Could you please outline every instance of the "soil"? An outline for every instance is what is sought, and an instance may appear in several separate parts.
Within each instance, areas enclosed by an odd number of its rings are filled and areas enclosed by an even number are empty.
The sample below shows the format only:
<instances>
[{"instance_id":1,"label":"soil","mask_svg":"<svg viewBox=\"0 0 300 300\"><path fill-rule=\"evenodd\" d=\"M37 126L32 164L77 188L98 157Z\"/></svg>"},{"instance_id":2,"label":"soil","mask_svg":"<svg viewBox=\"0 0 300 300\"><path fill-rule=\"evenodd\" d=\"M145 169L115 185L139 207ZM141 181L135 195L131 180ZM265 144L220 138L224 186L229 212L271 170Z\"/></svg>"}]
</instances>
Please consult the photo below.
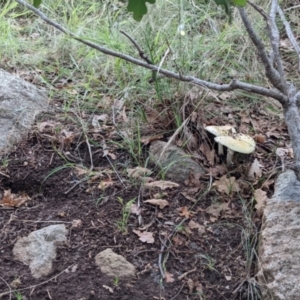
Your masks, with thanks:
<instances>
[{"instance_id":1,"label":"soil","mask_svg":"<svg viewBox=\"0 0 300 300\"><path fill-rule=\"evenodd\" d=\"M127 152L115 151L114 170L109 162L100 152L93 155L95 169L102 174L108 174L108 182L114 182L103 190L98 187L99 179L84 180L66 162L55 148L32 132L26 141L9 155L7 168L0 176L2 190L10 189L14 193L26 193L32 199L21 207L9 209L0 208L0 291L6 293L1 299L16 299L19 292L26 299L36 300L47 299L81 300L86 299L128 299L132 300L151 299L204 299L208 300L227 299L247 299L250 282L249 278L255 274L254 266L247 263L245 236L247 228L243 203L237 194L223 197L222 202L226 204L227 210L215 218L206 210L220 200L213 189L207 193L202 192L207 188L207 181L195 190L194 198L200 200L195 204L182 195L188 190L184 184L177 188L164 190L170 205L163 209L142 202L162 192L159 188L149 189L142 188L140 183L128 178L124 172L124 165L131 163ZM27 265L13 259L12 251L14 244L18 238L26 236L33 231L57 223L64 223L69 230L68 243L58 248L52 274L43 278L34 280ZM109 247L115 252L123 256L136 267L138 272L136 278L130 281L106 277L95 264L95 255ZM149 225L148 231L154 234L155 243L143 243L132 230L140 227L136 214L130 214L127 225L123 231L118 225L122 217L122 206L120 199L125 203L138 197L142 204L142 217L144 225ZM71 157L80 157L82 164L89 164L89 149L83 143L80 147L70 146L67 153ZM73 220L81 220L81 226L72 226ZM164 280L160 269L167 273ZM185 207L189 209L188 215L183 213ZM194 228L192 224L200 225L200 229ZM165 260L159 263L159 257ZM259 227L259 219L255 220Z\"/></svg>"}]
</instances>

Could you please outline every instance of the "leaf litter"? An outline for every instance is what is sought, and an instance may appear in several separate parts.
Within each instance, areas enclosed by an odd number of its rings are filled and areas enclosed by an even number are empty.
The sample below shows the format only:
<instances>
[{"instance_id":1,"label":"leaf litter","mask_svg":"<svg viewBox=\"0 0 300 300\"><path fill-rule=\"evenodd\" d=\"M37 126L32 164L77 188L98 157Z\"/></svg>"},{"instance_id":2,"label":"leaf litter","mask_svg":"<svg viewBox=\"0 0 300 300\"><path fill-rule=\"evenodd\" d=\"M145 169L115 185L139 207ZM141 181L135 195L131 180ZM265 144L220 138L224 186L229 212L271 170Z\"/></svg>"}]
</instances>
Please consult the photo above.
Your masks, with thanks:
<instances>
[{"instance_id":1,"label":"leaf litter","mask_svg":"<svg viewBox=\"0 0 300 300\"><path fill-rule=\"evenodd\" d=\"M268 193L272 191L277 168L282 166L274 154L276 148L290 149L286 126L279 123L275 116L271 116L260 107L248 112L235 110L234 115L230 105L220 102L218 98L230 99L233 94L228 95L210 95L214 100L202 110L192 115L192 125L200 129L203 123L218 125L232 123L239 131L263 135L254 153L229 167L224 164L226 158L217 156L215 144L207 137L203 138L191 127L176 142L183 144L191 139L188 150L197 153L192 157L207 169L204 177L193 174L193 178L188 180L186 185L163 180L156 180L137 187L130 183L134 177L141 179L150 175L149 171L131 165L126 176L120 168L109 173L110 165L106 163L106 156L124 165L121 158L123 154L110 140L119 138L120 131L113 124L110 115L100 114L91 121L87 134L96 141L108 141L104 148L93 150L94 169L90 172L89 164L90 160L86 142L82 140L81 148L76 148L80 129L66 125L60 120L47 119L40 124L33 136L19 154L22 158L25 152L28 166L24 166L24 178L29 171L31 179L38 175L37 180L53 169L54 164L64 164L53 150L50 156L44 149L46 142L54 143L62 151L67 149L76 161L76 171L65 170L61 176L52 177L46 182L47 192L47 201L38 200L41 207L33 207L31 211L19 211L19 217L30 219L33 212L44 220L48 220L49 216L59 216L57 212L64 211L64 220L69 221L72 228L70 242L82 256L91 259L91 251L102 245L116 244L118 251L125 253L130 261L144 261L152 266L145 274L150 273L145 290L155 290L151 278L160 276L156 266L159 252L164 255L167 272L163 272L170 289L165 289L173 296L179 293L179 298L194 293L206 295L208 299L217 299L220 295L211 287L221 286L227 298L231 299L231 292L236 284L247 275L244 266L247 259L241 248L236 246L242 243L239 229L234 228L230 230L216 221L221 220L244 227L244 216L240 205L239 192L249 204L253 197L250 184L244 184L249 177L262 178L262 182L253 182L257 216L262 214ZM142 144L147 145L153 140L162 138L161 128L167 127L171 118L165 118L161 112L150 110L146 113L148 124L142 130ZM124 234L118 232L113 221L120 218L120 210L116 207L114 199L121 196L125 202L136 197L141 196L141 207L135 204L131 205L128 227L133 229ZM97 106L103 108L106 104L109 109L113 104L116 115L116 122L130 122L123 99L117 100L107 95L107 104L103 102ZM57 189L65 190L68 182L72 181L75 172L79 176L89 176L90 180L78 186L70 193L72 200ZM196 260L199 266L195 272L187 274L184 278L178 279L180 275L191 269ZM48 169L41 165L33 164L41 157L50 163ZM6 229L11 229L6 234L13 237L16 221L11 221ZM11 274L11 264L0 267L2 274ZM102 206L96 206L93 202L97 199L110 199ZM160 198L154 195L155 188L166 192L165 196ZM130 127L122 133L124 137L131 137L134 131ZM62 254L58 259L59 264L64 264L70 259ZM208 119L205 111L215 111L217 115ZM3 181L4 185L12 185L12 179L7 178ZM212 257L216 265L208 265L207 257ZM68 290L83 293L75 285ZM126 188L121 185L117 173L126 183ZM291 155L285 152L285 163L289 162ZM89 115L82 113L83 121L89 120ZM50 183L55 187L55 191L49 191ZM17 170L11 165L10 174ZM201 138L197 147L195 137ZM137 223L140 215L143 220L141 224ZM165 243L167 247L161 252L161 248ZM228 268L232 271L229 281ZM91 280L85 277L87 286ZM118 294L118 289L113 289L114 294ZM111 297L109 290L105 298ZM61 208L63 202L68 208ZM74 273L82 272L81 267ZM111 282L102 285L109 287ZM30 225L29 229L33 230L34 226ZM184 284L182 292L179 287ZM60 126L60 132L55 131ZM143 263L138 266L143 269ZM159 210L152 206L159 206Z\"/></svg>"}]
</instances>

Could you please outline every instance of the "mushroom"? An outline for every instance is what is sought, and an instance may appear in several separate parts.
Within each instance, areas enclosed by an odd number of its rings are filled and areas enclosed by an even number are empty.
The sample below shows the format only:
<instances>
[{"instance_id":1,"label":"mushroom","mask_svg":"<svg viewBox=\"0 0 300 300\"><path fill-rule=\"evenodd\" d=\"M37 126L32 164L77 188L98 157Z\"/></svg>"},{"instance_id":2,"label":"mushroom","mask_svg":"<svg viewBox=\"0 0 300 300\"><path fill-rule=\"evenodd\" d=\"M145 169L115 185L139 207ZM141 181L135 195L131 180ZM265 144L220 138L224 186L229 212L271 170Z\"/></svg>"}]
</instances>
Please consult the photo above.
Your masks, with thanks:
<instances>
[{"instance_id":1,"label":"mushroom","mask_svg":"<svg viewBox=\"0 0 300 300\"><path fill-rule=\"evenodd\" d=\"M235 128L230 125L227 125L223 126L206 126L205 129L206 130L217 137L222 136L231 136L231 135L236 133L236 132ZM220 143L218 143L218 155L222 155L224 154L223 149L223 145Z\"/></svg>"},{"instance_id":2,"label":"mushroom","mask_svg":"<svg viewBox=\"0 0 300 300\"><path fill-rule=\"evenodd\" d=\"M227 165L233 164L232 163L232 159L235 151L236 152L242 153L244 154L248 154L252 153L255 149L256 144L253 138L247 135L243 134L235 134L231 136L221 136L215 137L215 141L222 145L227 147L228 148L226 160Z\"/></svg>"}]
</instances>

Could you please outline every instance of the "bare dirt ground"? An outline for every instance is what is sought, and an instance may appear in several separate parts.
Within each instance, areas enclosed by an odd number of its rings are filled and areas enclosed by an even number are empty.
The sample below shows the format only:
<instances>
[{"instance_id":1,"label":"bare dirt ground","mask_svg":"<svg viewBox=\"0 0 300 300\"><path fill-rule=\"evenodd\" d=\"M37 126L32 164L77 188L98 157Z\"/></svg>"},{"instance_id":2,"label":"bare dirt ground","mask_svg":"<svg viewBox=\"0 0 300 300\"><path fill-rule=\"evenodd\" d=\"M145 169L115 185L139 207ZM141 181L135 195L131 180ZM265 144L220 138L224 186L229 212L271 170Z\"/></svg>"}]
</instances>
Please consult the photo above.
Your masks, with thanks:
<instances>
[{"instance_id":1,"label":"bare dirt ground","mask_svg":"<svg viewBox=\"0 0 300 300\"><path fill-rule=\"evenodd\" d=\"M248 115L241 113L238 120L239 128L254 127L257 133L264 131L266 137L253 155L230 170L225 169L221 160L208 172L208 176L163 190L159 187L145 188L138 179L129 178L126 170L137 166L127 152L116 147L106 151L103 146L86 144L84 139L68 122L60 123L61 128L57 130L58 115L42 115L28 137L2 163L0 178L2 192L9 190L17 194L26 193L31 199L19 207L0 207L0 289L3 299L16 299L19 293L26 299L38 300L43 299L96 299L166 299L204 299L208 300L259 299L259 289L255 283L255 256L260 225L260 214L253 198L253 190L259 189L265 196L271 194L275 176L282 163L274 153L274 144L286 147L284 139L287 135L285 127L277 117L272 117L256 106ZM59 247L52 274L44 278L34 280L28 267L14 259L12 249L17 239L28 235L32 231L57 223L64 223L69 230L68 243ZM111 248L137 267L138 273L133 281L105 277L95 265L95 256L107 248ZM124 205L133 199L140 201L143 224L139 224L138 217L132 210L126 223L122 222L124 215ZM247 171L255 157L265 166L259 167L252 182L247 179ZM142 242L133 230L147 231L153 234L154 242ZM164 198L170 204L162 209L143 201L154 198ZM234 183L228 192L224 187L224 175L230 175ZM200 145L203 166L208 167L207 158L210 154ZM91 165L90 154L93 158L93 175L87 171ZM210 123L224 121L218 116ZM146 158L148 144L142 148ZM92 136L96 140L95 130L91 128ZM248 117L253 113L252 124ZM80 221L75 227L74 220Z\"/></svg>"}]
</instances>

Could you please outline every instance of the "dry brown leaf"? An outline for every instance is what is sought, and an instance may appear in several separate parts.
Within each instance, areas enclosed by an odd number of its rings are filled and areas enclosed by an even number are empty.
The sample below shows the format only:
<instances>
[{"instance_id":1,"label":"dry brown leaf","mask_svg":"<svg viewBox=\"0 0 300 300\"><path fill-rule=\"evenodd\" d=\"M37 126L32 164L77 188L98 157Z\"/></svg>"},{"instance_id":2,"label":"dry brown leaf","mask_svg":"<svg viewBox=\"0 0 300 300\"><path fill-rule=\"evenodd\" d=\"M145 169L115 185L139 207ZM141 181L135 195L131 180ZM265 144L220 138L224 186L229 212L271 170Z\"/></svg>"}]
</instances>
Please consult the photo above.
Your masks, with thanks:
<instances>
[{"instance_id":1,"label":"dry brown leaf","mask_svg":"<svg viewBox=\"0 0 300 300\"><path fill-rule=\"evenodd\" d=\"M80 167L75 167L74 169L75 171L78 176L84 175L91 172L90 171L89 169L85 169Z\"/></svg>"},{"instance_id":2,"label":"dry brown leaf","mask_svg":"<svg viewBox=\"0 0 300 300\"><path fill-rule=\"evenodd\" d=\"M152 232L145 232L147 231L142 232L138 230L133 230L133 232L139 236L139 240L146 243L152 243L150 244L154 243L154 239L153 234Z\"/></svg>"},{"instance_id":3,"label":"dry brown leaf","mask_svg":"<svg viewBox=\"0 0 300 300\"><path fill-rule=\"evenodd\" d=\"M215 157L215 150L210 148L206 142L204 142L200 145L199 149L204 155L206 158L210 165L214 165Z\"/></svg>"},{"instance_id":4,"label":"dry brown leaf","mask_svg":"<svg viewBox=\"0 0 300 300\"><path fill-rule=\"evenodd\" d=\"M190 220L188 224L188 227L191 229L198 229L200 226L200 224L192 220Z\"/></svg>"},{"instance_id":5,"label":"dry brown leaf","mask_svg":"<svg viewBox=\"0 0 300 300\"><path fill-rule=\"evenodd\" d=\"M192 279L188 278L187 281L187 285L189 290L189 294L192 294L194 290L195 284L194 286L194 281Z\"/></svg>"},{"instance_id":6,"label":"dry brown leaf","mask_svg":"<svg viewBox=\"0 0 300 300\"><path fill-rule=\"evenodd\" d=\"M130 213L137 215L140 215L141 211L141 210L140 206L139 208L137 204L133 203L132 205L131 203L130 209Z\"/></svg>"},{"instance_id":7,"label":"dry brown leaf","mask_svg":"<svg viewBox=\"0 0 300 300\"><path fill-rule=\"evenodd\" d=\"M218 203L210 206L205 210L210 216L210 218L211 222L215 222L221 215L221 213L229 208L229 203Z\"/></svg>"},{"instance_id":8,"label":"dry brown leaf","mask_svg":"<svg viewBox=\"0 0 300 300\"><path fill-rule=\"evenodd\" d=\"M219 192L224 193L228 195L232 193L233 192L237 192L241 189L236 181L235 177L226 178L228 177L225 175L218 180L214 182L212 186L216 187L216 188Z\"/></svg>"},{"instance_id":9,"label":"dry brown leaf","mask_svg":"<svg viewBox=\"0 0 300 300\"><path fill-rule=\"evenodd\" d=\"M179 187L179 184L175 183L176 182L166 181L161 180L159 181L155 181L147 183L145 183L145 187L151 188L156 187L158 187L162 189L163 190L164 190L168 188L174 188Z\"/></svg>"},{"instance_id":10,"label":"dry brown leaf","mask_svg":"<svg viewBox=\"0 0 300 300\"><path fill-rule=\"evenodd\" d=\"M98 189L105 190L106 188L111 186L114 185L115 182L114 181L110 179L105 179L107 180L103 180L99 183L98 188Z\"/></svg>"},{"instance_id":11,"label":"dry brown leaf","mask_svg":"<svg viewBox=\"0 0 300 300\"><path fill-rule=\"evenodd\" d=\"M264 191L260 189L258 189L254 191L254 197L256 201L256 203L255 207L257 211L257 213L260 217L262 215L267 202L270 199L267 196L267 192Z\"/></svg>"},{"instance_id":12,"label":"dry brown leaf","mask_svg":"<svg viewBox=\"0 0 300 300\"><path fill-rule=\"evenodd\" d=\"M156 206L159 206L160 209L162 209L167 206L169 206L169 202L167 200L161 199L150 199L143 202L145 203L149 203Z\"/></svg>"},{"instance_id":13,"label":"dry brown leaf","mask_svg":"<svg viewBox=\"0 0 300 300\"><path fill-rule=\"evenodd\" d=\"M178 235L175 235L172 239L172 241L175 247L182 245L184 242L182 238Z\"/></svg>"},{"instance_id":14,"label":"dry brown leaf","mask_svg":"<svg viewBox=\"0 0 300 300\"><path fill-rule=\"evenodd\" d=\"M127 171L128 176L131 178L143 178L145 176L151 175L152 171L146 168L140 167L138 166L132 169L128 168Z\"/></svg>"},{"instance_id":15,"label":"dry brown leaf","mask_svg":"<svg viewBox=\"0 0 300 300\"><path fill-rule=\"evenodd\" d=\"M164 276L165 275L166 284L167 283L171 283L175 281L174 276L174 275L168 272L165 272Z\"/></svg>"},{"instance_id":16,"label":"dry brown leaf","mask_svg":"<svg viewBox=\"0 0 300 300\"><path fill-rule=\"evenodd\" d=\"M210 173L212 177L217 177L215 176L227 174L228 171L226 166L225 164L221 164L220 166L220 164L213 167L210 169Z\"/></svg>"},{"instance_id":17,"label":"dry brown leaf","mask_svg":"<svg viewBox=\"0 0 300 300\"><path fill-rule=\"evenodd\" d=\"M251 165L249 170L248 175L251 178L260 178L262 176L262 172L261 168L264 167L256 158Z\"/></svg>"},{"instance_id":18,"label":"dry brown leaf","mask_svg":"<svg viewBox=\"0 0 300 300\"><path fill-rule=\"evenodd\" d=\"M276 150L276 155L280 157L281 158L282 158L286 156L290 156L288 157L292 158L294 157L293 150L293 149L289 147L283 148L278 147Z\"/></svg>"},{"instance_id":19,"label":"dry brown leaf","mask_svg":"<svg viewBox=\"0 0 300 300\"><path fill-rule=\"evenodd\" d=\"M101 125L100 127L99 121L103 122L104 124L108 119L108 114L103 114L101 115L95 115L92 120L92 124L95 129L100 129Z\"/></svg>"},{"instance_id":20,"label":"dry brown leaf","mask_svg":"<svg viewBox=\"0 0 300 300\"><path fill-rule=\"evenodd\" d=\"M45 132L49 133L53 133L54 132L54 128L56 124L54 122L50 121L44 121L46 122L42 122L37 124L37 129L38 127L39 132L43 133Z\"/></svg>"},{"instance_id":21,"label":"dry brown leaf","mask_svg":"<svg viewBox=\"0 0 300 300\"><path fill-rule=\"evenodd\" d=\"M188 193L185 192L181 192L181 196L182 195L188 200L194 203L196 202L196 199L188 194Z\"/></svg>"},{"instance_id":22,"label":"dry brown leaf","mask_svg":"<svg viewBox=\"0 0 300 300\"><path fill-rule=\"evenodd\" d=\"M180 207L179 210L180 211L179 214L180 216L184 216L185 218L189 218L193 216L193 214L188 210L187 206L183 206L185 207Z\"/></svg>"},{"instance_id":23,"label":"dry brown leaf","mask_svg":"<svg viewBox=\"0 0 300 300\"><path fill-rule=\"evenodd\" d=\"M141 138L141 143L145 144L143 145L148 145L150 143L154 141L159 140L163 138L163 135L156 135L152 136L146 136Z\"/></svg>"},{"instance_id":24,"label":"dry brown leaf","mask_svg":"<svg viewBox=\"0 0 300 300\"><path fill-rule=\"evenodd\" d=\"M5 190L4 193L3 197L0 202L0 206L7 207L19 207L23 204L24 204L31 199L26 193L19 194L21 195L11 193L11 192L10 188L9 190Z\"/></svg>"}]
</instances>

